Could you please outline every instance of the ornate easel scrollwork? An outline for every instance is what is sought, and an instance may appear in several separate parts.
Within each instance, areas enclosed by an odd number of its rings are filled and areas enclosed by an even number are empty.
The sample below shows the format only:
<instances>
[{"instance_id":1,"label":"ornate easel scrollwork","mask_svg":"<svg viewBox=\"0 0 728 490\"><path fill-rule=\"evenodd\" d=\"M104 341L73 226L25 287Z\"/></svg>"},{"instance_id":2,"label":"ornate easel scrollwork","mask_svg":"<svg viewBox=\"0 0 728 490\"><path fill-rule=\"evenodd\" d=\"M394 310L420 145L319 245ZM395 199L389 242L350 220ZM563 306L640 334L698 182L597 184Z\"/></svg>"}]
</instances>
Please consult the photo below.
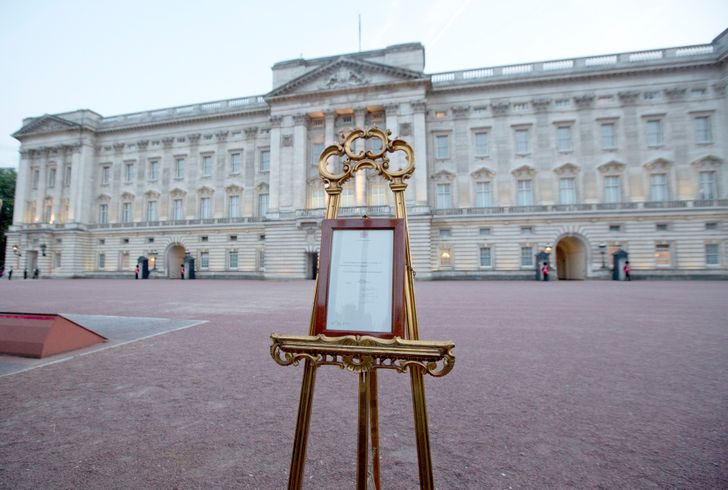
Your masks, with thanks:
<instances>
[{"instance_id":1,"label":"ornate easel scrollwork","mask_svg":"<svg viewBox=\"0 0 728 490\"><path fill-rule=\"evenodd\" d=\"M390 140L391 130L384 131L374 127L367 130L356 129L345 135L340 144L332 144L325 148L320 156L319 171L327 193L332 194L341 192L341 186L347 181L359 170L372 169L389 181L392 185L401 184L413 174L415 167L415 161L413 149L407 142L398 138ZM367 140L376 139L380 140L381 144L379 151L365 150L355 152L352 148L357 140ZM403 152L407 163L406 167L394 170L390 168L389 153ZM328 160L332 157L344 157L342 173L332 173L328 167Z\"/></svg>"},{"instance_id":2,"label":"ornate easel scrollwork","mask_svg":"<svg viewBox=\"0 0 728 490\"><path fill-rule=\"evenodd\" d=\"M418 366L426 373L436 377L445 376L454 368L455 359L453 354L454 342L418 341L405 340L398 337L391 339L384 339L368 336L353 336L329 337L324 335L312 336L283 336L273 333L271 337L271 357L281 366L297 365L303 360L310 360L315 366L332 365L357 373L366 372L376 369L392 369L402 373L410 366Z\"/></svg>"}]
</instances>

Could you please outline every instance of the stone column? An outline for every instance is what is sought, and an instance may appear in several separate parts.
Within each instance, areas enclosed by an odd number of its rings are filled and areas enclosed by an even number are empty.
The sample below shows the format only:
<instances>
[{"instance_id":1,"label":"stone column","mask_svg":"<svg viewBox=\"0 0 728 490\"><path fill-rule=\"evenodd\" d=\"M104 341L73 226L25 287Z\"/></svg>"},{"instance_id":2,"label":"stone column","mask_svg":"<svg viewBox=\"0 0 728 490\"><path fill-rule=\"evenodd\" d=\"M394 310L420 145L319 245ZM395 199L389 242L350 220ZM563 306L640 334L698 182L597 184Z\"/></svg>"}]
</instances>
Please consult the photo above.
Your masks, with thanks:
<instances>
[{"instance_id":1,"label":"stone column","mask_svg":"<svg viewBox=\"0 0 728 490\"><path fill-rule=\"evenodd\" d=\"M244 130L245 136L245 140L241 162L244 181L243 202L243 216L253 216L255 208L255 175L256 171L255 164L255 143L258 132L258 127L249 127Z\"/></svg>"},{"instance_id":2,"label":"stone column","mask_svg":"<svg viewBox=\"0 0 728 490\"><path fill-rule=\"evenodd\" d=\"M72 165L71 202L71 208L73 211L73 222L86 224L91 223L92 214L95 210L93 209L93 193L97 186L88 184L95 182L94 168L95 154L95 149L91 141L86 140L74 148Z\"/></svg>"},{"instance_id":3,"label":"stone column","mask_svg":"<svg viewBox=\"0 0 728 490\"><path fill-rule=\"evenodd\" d=\"M535 112L535 124L533 132L534 139L532 153L532 160L537 172L534 181L534 204L554 204L553 173L550 168L558 158L551 141L555 128L550 124L547 111L550 104L548 99L531 100L531 105ZM575 132L577 128L572 125L572 144L576 144L576 136Z\"/></svg>"},{"instance_id":4,"label":"stone column","mask_svg":"<svg viewBox=\"0 0 728 490\"><path fill-rule=\"evenodd\" d=\"M427 138L425 117L426 111L426 101L411 102L413 113L413 127L414 143L413 147L415 155L416 167L413 179L410 180L410 187L414 183L414 188L407 192L407 202L413 202L417 205L428 206L428 180Z\"/></svg>"},{"instance_id":5,"label":"stone column","mask_svg":"<svg viewBox=\"0 0 728 490\"><path fill-rule=\"evenodd\" d=\"M496 163L496 183L497 195L494 201L494 205L501 206L509 206L513 205L515 196L513 178L511 172L511 165L515 151L515 147L511 143L511 127L509 126L507 117L510 109L510 102L501 100L491 103L490 108L494 117L493 122L494 150L493 159Z\"/></svg>"},{"instance_id":6,"label":"stone column","mask_svg":"<svg viewBox=\"0 0 728 490\"><path fill-rule=\"evenodd\" d=\"M225 188L225 178L227 174L227 146L226 141L229 134L229 130L215 132L215 136L217 144L216 153L216 170L214 178L215 185L214 188L215 192L212 197L213 201L213 207L212 218L221 218L225 216L225 211L226 205L225 201L226 197Z\"/></svg>"},{"instance_id":7,"label":"stone column","mask_svg":"<svg viewBox=\"0 0 728 490\"><path fill-rule=\"evenodd\" d=\"M26 201L29 195L29 177L30 167L32 163L32 156L36 152L22 149L20 151L20 158L16 180L16 186L14 202L13 220L13 224L19 224L24 221L25 213Z\"/></svg>"},{"instance_id":8,"label":"stone column","mask_svg":"<svg viewBox=\"0 0 728 490\"><path fill-rule=\"evenodd\" d=\"M575 97L574 101L579 111L577 121L573 128L574 146L575 161L573 163L580 165L582 170L576 180L582 184L581 186L577 185L577 202L584 202L587 194L583 184L587 180L585 169L590 169L589 182L597 182L596 167L597 165L596 160L597 150L595 146L595 118L593 109L595 97L592 93ZM591 193L591 197L595 195L594 188ZM555 201L558 202L558 189L557 192Z\"/></svg>"},{"instance_id":9,"label":"stone column","mask_svg":"<svg viewBox=\"0 0 728 490\"><path fill-rule=\"evenodd\" d=\"M467 123L467 117L470 110L469 106L455 106L451 108L454 120L454 129L452 154L454 156L457 173L456 181L457 183L457 207L461 208L466 207L470 207L474 204L471 195L469 155L470 145Z\"/></svg>"},{"instance_id":10,"label":"stone column","mask_svg":"<svg viewBox=\"0 0 728 490\"><path fill-rule=\"evenodd\" d=\"M623 201L633 201L636 193L629 190L636 183L640 194L642 194L643 169L640 163L643 161L640 148L640 132L644 130L637 112L636 106L640 93L638 92L619 92L618 95L623 108L624 119L623 123L624 127L623 138L618 139L618 142L624 140L625 155L627 166L624 173L621 192ZM643 195L639 200L644 200Z\"/></svg>"},{"instance_id":11,"label":"stone column","mask_svg":"<svg viewBox=\"0 0 728 490\"><path fill-rule=\"evenodd\" d=\"M293 136L293 161L292 184L292 194L293 198L292 207L295 210L305 208L306 193L307 153L307 122L308 118L306 114L296 114L293 118L294 125Z\"/></svg>"},{"instance_id":12,"label":"stone column","mask_svg":"<svg viewBox=\"0 0 728 490\"><path fill-rule=\"evenodd\" d=\"M274 215L271 217L277 217L279 210L280 177L281 161L281 130L282 116L271 116L270 145L270 158L269 181L269 215Z\"/></svg>"},{"instance_id":13,"label":"stone column","mask_svg":"<svg viewBox=\"0 0 728 490\"><path fill-rule=\"evenodd\" d=\"M138 140L136 144L138 153L136 179L134 186L134 192L136 196L143 196L144 190L146 189L147 173L147 151L149 143L149 140ZM121 221L119 200L114 203L109 205L109 222L119 222Z\"/></svg>"},{"instance_id":14,"label":"stone column","mask_svg":"<svg viewBox=\"0 0 728 490\"><path fill-rule=\"evenodd\" d=\"M366 185L366 171L360 171L355 174L355 179L354 183L355 187L355 198L356 206L367 206ZM355 127L365 129L366 119L366 108L356 108L354 113L355 119ZM361 139L356 142L356 152L365 150L365 141Z\"/></svg>"}]
</instances>

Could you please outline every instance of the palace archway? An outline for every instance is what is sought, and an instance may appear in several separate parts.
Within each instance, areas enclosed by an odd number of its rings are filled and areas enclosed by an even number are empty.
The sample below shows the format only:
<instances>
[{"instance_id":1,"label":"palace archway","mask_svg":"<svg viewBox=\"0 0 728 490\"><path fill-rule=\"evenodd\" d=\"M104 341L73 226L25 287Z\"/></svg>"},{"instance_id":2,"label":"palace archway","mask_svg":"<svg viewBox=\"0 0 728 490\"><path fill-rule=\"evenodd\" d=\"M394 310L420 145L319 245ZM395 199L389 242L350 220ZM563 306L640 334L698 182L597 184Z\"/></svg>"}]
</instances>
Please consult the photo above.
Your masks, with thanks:
<instances>
[{"instance_id":1,"label":"palace archway","mask_svg":"<svg viewBox=\"0 0 728 490\"><path fill-rule=\"evenodd\" d=\"M178 279L180 278L180 267L183 263L185 254L185 250L183 246L176 244L169 247L167 254L167 277Z\"/></svg>"},{"instance_id":2,"label":"palace archway","mask_svg":"<svg viewBox=\"0 0 728 490\"><path fill-rule=\"evenodd\" d=\"M583 240L575 236L567 236L560 239L556 245L556 264L558 280L583 280L586 278L587 264L587 251L586 246Z\"/></svg>"}]
</instances>

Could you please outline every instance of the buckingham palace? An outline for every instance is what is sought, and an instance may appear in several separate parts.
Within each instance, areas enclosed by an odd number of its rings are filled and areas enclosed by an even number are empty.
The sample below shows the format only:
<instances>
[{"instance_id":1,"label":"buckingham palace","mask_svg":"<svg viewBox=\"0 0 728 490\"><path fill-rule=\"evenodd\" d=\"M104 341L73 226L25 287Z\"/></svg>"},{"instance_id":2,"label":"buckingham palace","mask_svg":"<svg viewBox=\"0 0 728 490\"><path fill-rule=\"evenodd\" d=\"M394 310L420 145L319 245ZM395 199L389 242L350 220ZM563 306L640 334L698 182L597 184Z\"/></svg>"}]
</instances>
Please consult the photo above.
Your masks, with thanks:
<instances>
[{"instance_id":1,"label":"buckingham palace","mask_svg":"<svg viewBox=\"0 0 728 490\"><path fill-rule=\"evenodd\" d=\"M6 268L39 270L42 277L133 277L136 264L145 258L152 278L177 277L185 257L194 258L196 278L310 278L315 277L326 195L317 169L321 151L353 128L379 127L413 145L417 165L406 192L413 266L419 279L531 279L545 256L559 279L611 278L615 252L629 258L634 278L687 277L728 279L728 146L728 29L707 44L433 73L425 72L425 48L419 42L315 59L296 59L273 64L273 88L266 94L109 116L86 110L26 118L14 136L21 144L13 223L7 235ZM361 172L344 187L340 216L391 216L391 192L380 177Z\"/></svg>"}]
</instances>

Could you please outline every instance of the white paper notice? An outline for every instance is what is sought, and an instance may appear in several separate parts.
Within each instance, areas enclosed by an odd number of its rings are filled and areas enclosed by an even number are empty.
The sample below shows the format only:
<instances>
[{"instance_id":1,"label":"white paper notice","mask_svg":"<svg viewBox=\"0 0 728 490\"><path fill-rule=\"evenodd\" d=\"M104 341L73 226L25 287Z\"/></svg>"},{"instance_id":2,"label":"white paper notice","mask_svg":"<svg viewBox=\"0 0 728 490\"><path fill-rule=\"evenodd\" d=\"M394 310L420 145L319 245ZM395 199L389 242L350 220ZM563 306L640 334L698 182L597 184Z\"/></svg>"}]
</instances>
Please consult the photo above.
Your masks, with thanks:
<instances>
[{"instance_id":1,"label":"white paper notice","mask_svg":"<svg viewBox=\"0 0 728 490\"><path fill-rule=\"evenodd\" d=\"M394 230L360 230L333 230L327 313L327 330L374 332L392 332L393 231Z\"/></svg>"}]
</instances>

